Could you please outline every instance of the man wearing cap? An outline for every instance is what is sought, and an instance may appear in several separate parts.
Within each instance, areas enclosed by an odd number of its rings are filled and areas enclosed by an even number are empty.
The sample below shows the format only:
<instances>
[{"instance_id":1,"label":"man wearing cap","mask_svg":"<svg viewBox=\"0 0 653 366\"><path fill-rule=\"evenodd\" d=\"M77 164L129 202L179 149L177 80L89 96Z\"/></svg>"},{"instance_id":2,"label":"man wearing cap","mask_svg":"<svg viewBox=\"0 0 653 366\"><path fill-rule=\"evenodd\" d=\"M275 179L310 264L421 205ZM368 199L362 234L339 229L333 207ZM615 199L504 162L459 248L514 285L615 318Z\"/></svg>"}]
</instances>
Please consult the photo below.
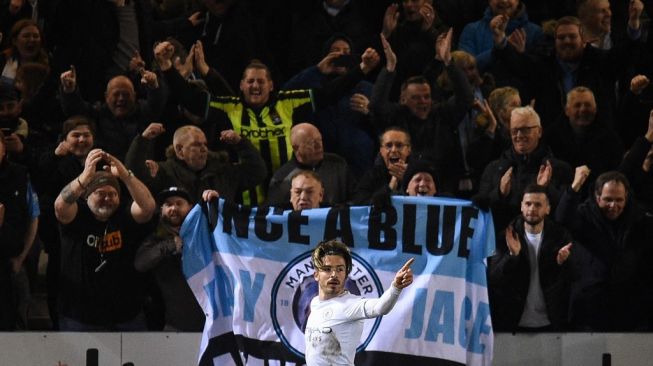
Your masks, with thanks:
<instances>
[{"instance_id":1,"label":"man wearing cap","mask_svg":"<svg viewBox=\"0 0 653 366\"><path fill-rule=\"evenodd\" d=\"M430 162L422 160L418 160L408 166L408 169L404 177L405 191L406 195L411 196L420 196L429 197L438 194L436 182L436 175L434 167Z\"/></svg>"},{"instance_id":2,"label":"man wearing cap","mask_svg":"<svg viewBox=\"0 0 653 366\"><path fill-rule=\"evenodd\" d=\"M151 220L155 207L154 199L147 188L115 157L99 149L94 149L87 155L83 172L64 187L55 201L55 214L60 224L61 246L61 266L59 311L60 315L60 329L70 331L117 331L146 330L142 309L142 280L133 264L136 247L148 233L150 228L147 224ZM133 201L130 206L120 203L128 195L121 196L120 181L126 188ZM106 171L96 171L98 165L102 166Z\"/></svg>"},{"instance_id":3,"label":"man wearing cap","mask_svg":"<svg viewBox=\"0 0 653 366\"><path fill-rule=\"evenodd\" d=\"M143 272L152 270L163 299L163 306L165 313L165 331L177 331L198 332L203 329L205 318L203 311L197 302L183 275L181 257L183 244L179 234L179 230L185 218L192 208L191 199L188 192L179 187L170 187L157 194L157 202L160 208L160 219L157 229L150 235L146 239L137 251L134 264L137 270Z\"/></svg>"},{"instance_id":4,"label":"man wearing cap","mask_svg":"<svg viewBox=\"0 0 653 366\"><path fill-rule=\"evenodd\" d=\"M22 154L25 149L24 142L28 135L28 123L22 118L20 118L22 107L18 93L14 86L6 83L0 83L0 128L4 135L5 147L6 153L10 155L12 162L20 161Z\"/></svg>"}]
</instances>

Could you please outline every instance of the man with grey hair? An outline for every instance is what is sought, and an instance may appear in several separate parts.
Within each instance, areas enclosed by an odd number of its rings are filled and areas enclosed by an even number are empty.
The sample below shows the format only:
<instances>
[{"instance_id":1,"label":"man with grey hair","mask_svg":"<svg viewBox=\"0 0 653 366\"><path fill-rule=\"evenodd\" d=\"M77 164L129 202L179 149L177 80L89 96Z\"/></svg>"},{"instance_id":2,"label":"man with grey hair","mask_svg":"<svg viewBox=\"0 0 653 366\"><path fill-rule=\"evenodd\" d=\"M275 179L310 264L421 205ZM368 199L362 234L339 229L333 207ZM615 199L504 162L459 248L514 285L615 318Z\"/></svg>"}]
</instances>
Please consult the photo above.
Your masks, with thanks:
<instances>
[{"instance_id":1,"label":"man with grey hair","mask_svg":"<svg viewBox=\"0 0 653 366\"><path fill-rule=\"evenodd\" d=\"M614 131L597 120L597 108L594 93L588 87L580 86L572 89L567 95L567 99L564 115L546 130L545 139L555 157L569 163L572 167L586 165L591 169L591 174L588 179L589 183L587 186L591 186L597 177L604 172L616 169L621 161L624 153L624 149L620 139ZM590 192L590 189L584 189L581 193L582 198L586 198Z\"/></svg>"},{"instance_id":2,"label":"man with grey hair","mask_svg":"<svg viewBox=\"0 0 653 366\"><path fill-rule=\"evenodd\" d=\"M571 182L573 177L573 169L565 162L554 158L549 148L540 142L542 135L542 129L539 116L531 106L514 108L511 114L510 131L512 146L503 152L499 158L488 164L482 175L479 192L475 198L476 202L485 202L492 208L497 232L503 229L513 217L518 216L524 188L530 184L536 184L546 187L548 197L553 208L557 204L563 188Z\"/></svg>"},{"instance_id":3,"label":"man with grey hair","mask_svg":"<svg viewBox=\"0 0 653 366\"><path fill-rule=\"evenodd\" d=\"M154 192L159 192L168 187L172 186L181 187L189 193L193 204L199 201L204 190L210 189L218 191L221 197L230 200L235 199L238 191L250 188L263 181L266 175L265 163L258 152L249 141L231 130L222 131L219 138L235 151L239 159L239 163L231 163L226 155L208 150L206 137L203 131L198 127L189 125L178 128L173 137L172 152L166 161L155 162L147 159L152 157L154 144L154 140L165 131L161 123L151 123L143 133L134 139L127 154L126 163L148 186Z\"/></svg>"},{"instance_id":4,"label":"man with grey hair","mask_svg":"<svg viewBox=\"0 0 653 366\"><path fill-rule=\"evenodd\" d=\"M345 160L337 154L323 152L322 136L318 129L310 123L301 123L294 126L291 131L291 143L293 151L293 157L276 171L270 182L268 193L268 204L282 207L288 203L290 199L291 180L299 170L310 170L320 175L324 189L323 203L329 206L347 202L352 196L355 186L355 181Z\"/></svg>"}]
</instances>

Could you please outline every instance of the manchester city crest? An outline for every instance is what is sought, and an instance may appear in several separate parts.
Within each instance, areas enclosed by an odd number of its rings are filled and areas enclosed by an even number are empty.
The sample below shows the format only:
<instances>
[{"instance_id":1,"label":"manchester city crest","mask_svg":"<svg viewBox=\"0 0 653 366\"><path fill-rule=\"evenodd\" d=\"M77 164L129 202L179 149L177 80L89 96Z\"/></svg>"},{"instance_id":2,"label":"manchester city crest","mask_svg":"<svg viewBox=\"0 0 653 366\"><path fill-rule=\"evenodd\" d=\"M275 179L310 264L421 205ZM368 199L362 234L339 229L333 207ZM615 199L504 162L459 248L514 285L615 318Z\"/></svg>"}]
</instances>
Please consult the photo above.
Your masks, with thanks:
<instances>
[{"instance_id":1,"label":"manchester city crest","mask_svg":"<svg viewBox=\"0 0 653 366\"><path fill-rule=\"evenodd\" d=\"M304 357L305 341L304 332L307 320L310 313L310 303L313 298L318 295L318 283L313 279L314 268L311 262L311 250L295 258L282 270L275 281L272 291L271 308L271 316L276 333L284 346L299 357ZM383 289L377 275L369 264L361 257L355 253L352 253L353 266L345 285L346 290L355 295L367 298L377 298L382 295ZM357 351L363 350L372 338L380 323L381 317L367 320L361 338Z\"/></svg>"}]
</instances>

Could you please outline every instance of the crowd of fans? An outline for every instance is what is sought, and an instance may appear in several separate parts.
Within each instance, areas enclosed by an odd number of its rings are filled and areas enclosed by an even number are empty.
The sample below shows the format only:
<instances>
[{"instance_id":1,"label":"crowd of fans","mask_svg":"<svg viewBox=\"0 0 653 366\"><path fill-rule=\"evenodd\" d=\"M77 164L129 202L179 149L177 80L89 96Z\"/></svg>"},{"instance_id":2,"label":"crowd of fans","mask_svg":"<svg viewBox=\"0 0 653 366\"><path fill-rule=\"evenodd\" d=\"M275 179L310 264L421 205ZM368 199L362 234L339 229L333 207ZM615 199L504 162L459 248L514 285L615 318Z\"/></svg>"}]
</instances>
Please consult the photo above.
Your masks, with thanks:
<instances>
[{"instance_id":1,"label":"crowd of fans","mask_svg":"<svg viewBox=\"0 0 653 366\"><path fill-rule=\"evenodd\" d=\"M39 250L48 252L47 293L53 329L80 331L201 330L203 316L182 275L180 226L193 204L222 197L231 202L298 210L337 205L384 205L391 195L444 196L471 199L480 209L493 211L498 251L487 261L493 328L498 331L650 331L653 327L653 135L652 40L648 18L653 12L653 1L565 0L550 1L502 0L403 0L398 3L374 0L103 0L69 1L7 0L1 2L0 117L0 330L28 329L29 296Z\"/></svg>"}]
</instances>

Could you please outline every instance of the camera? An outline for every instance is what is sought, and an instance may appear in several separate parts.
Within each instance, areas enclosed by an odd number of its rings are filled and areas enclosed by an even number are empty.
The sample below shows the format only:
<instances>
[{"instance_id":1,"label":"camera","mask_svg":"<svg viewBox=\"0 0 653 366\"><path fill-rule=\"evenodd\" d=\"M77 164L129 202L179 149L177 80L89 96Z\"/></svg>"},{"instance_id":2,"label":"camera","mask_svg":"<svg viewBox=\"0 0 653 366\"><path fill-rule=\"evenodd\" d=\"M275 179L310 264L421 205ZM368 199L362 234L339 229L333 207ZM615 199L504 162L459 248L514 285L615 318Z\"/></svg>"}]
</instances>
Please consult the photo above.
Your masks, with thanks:
<instances>
[{"instance_id":1,"label":"camera","mask_svg":"<svg viewBox=\"0 0 653 366\"><path fill-rule=\"evenodd\" d=\"M347 68L351 67L355 65L355 60L353 56L351 55L345 54L336 58L332 61L332 65L338 67L347 67Z\"/></svg>"},{"instance_id":2,"label":"camera","mask_svg":"<svg viewBox=\"0 0 653 366\"><path fill-rule=\"evenodd\" d=\"M14 134L14 129L5 127L1 127L0 129L5 137L11 135L13 132Z\"/></svg>"}]
</instances>

